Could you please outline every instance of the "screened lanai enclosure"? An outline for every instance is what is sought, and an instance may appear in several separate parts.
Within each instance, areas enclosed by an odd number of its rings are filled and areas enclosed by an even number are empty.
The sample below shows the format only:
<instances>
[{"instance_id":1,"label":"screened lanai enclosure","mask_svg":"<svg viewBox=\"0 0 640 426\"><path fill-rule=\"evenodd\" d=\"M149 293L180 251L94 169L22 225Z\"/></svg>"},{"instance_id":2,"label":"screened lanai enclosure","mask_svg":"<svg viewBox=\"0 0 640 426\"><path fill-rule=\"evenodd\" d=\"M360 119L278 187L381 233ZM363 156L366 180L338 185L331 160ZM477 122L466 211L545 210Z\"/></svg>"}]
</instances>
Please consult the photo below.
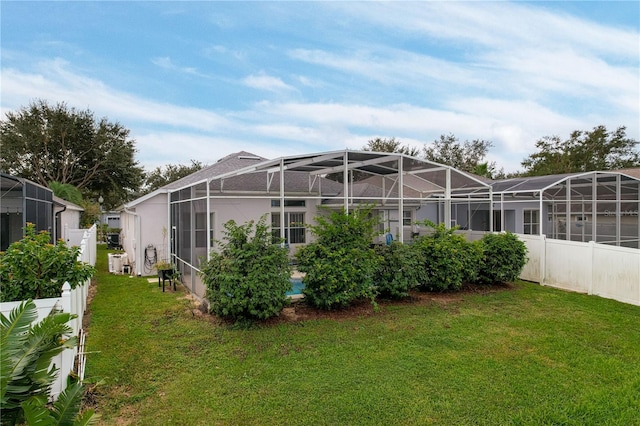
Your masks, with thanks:
<instances>
[{"instance_id":1,"label":"screened lanai enclosure","mask_svg":"<svg viewBox=\"0 0 640 426\"><path fill-rule=\"evenodd\" d=\"M54 204L52 190L25 179L9 175L4 173L0 173L0 251L6 250L11 243L20 240L24 235L23 230L27 223L33 223L37 231L47 231L52 234Z\"/></svg>"},{"instance_id":2,"label":"screened lanai enclosure","mask_svg":"<svg viewBox=\"0 0 640 426\"><path fill-rule=\"evenodd\" d=\"M383 244L391 240L409 242L416 236L430 232L424 221L460 228L460 232L475 231L476 237L482 233L503 230L521 234L544 235L548 238L595 242L634 248L640 248L640 180L616 172L594 172L492 181L459 171L451 167L401 154L346 150L293 156L270 160L243 152L224 159L207 171L199 172L179 185L168 188L169 204L168 248L171 258L178 266L185 284L197 295L203 296L205 292L197 273L200 264L224 237L224 224L230 220L242 223L264 219L271 227L275 241L283 241L292 257L299 246L311 242L313 237L307 226L314 223L314 217L331 209L351 210L361 205L371 205L379 220L379 235L372 243Z\"/></svg>"},{"instance_id":3,"label":"screened lanai enclosure","mask_svg":"<svg viewBox=\"0 0 640 426\"><path fill-rule=\"evenodd\" d=\"M453 220L464 229L487 231L491 228L495 231L505 230L521 234L544 235L548 238L585 242L592 241L600 243L640 249L640 218L638 213L640 208L640 180L620 173L610 172L587 172L580 173L509 179L491 182L493 206L483 201L475 201L473 197L485 198L485 194L470 194L467 205L457 204L454 208Z\"/></svg>"},{"instance_id":4,"label":"screened lanai enclosure","mask_svg":"<svg viewBox=\"0 0 640 426\"><path fill-rule=\"evenodd\" d=\"M415 223L424 219L451 224L455 203L467 203L472 193L475 201L491 206L492 187L483 180L459 171L451 167L395 153L382 153L347 150L286 157L273 160L265 160L259 157L237 157L245 163L253 158L255 164L205 177L169 191L170 252L183 277L183 282L201 297L205 291L197 274L200 264L217 245L216 240L224 239L223 226L229 219L241 223L263 217L271 227L275 240L283 239L292 256L298 246L311 242L313 237L306 225L313 223L313 218L327 209L343 209L348 211L361 205L371 205L380 222L378 243L392 239L404 242L427 230Z\"/></svg>"}]
</instances>

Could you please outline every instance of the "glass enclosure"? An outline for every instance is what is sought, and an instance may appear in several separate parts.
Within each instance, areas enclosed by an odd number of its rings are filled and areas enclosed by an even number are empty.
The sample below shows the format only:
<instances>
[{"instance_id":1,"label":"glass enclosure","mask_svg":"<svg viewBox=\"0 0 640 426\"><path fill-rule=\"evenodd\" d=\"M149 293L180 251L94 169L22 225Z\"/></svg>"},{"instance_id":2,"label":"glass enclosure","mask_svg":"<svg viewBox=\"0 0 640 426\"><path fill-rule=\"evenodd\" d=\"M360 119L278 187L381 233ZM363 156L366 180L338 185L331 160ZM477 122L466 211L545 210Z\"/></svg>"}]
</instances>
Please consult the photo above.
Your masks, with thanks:
<instances>
[{"instance_id":1,"label":"glass enclosure","mask_svg":"<svg viewBox=\"0 0 640 426\"><path fill-rule=\"evenodd\" d=\"M53 194L51 190L28 180L4 174L0 174L0 250L4 252L12 242L20 240L24 234L23 230L27 223L33 223L38 231L45 231L50 232L53 244Z\"/></svg>"}]
</instances>

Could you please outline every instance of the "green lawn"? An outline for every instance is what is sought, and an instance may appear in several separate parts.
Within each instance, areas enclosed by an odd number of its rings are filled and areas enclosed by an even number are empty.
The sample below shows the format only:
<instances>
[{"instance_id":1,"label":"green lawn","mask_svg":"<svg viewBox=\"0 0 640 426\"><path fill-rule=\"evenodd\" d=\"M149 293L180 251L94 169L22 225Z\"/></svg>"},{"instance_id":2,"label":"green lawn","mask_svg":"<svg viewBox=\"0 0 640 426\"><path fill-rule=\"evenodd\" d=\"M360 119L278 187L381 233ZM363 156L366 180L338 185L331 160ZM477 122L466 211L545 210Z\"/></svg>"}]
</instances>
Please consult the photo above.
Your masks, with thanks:
<instances>
[{"instance_id":1,"label":"green lawn","mask_svg":"<svg viewBox=\"0 0 640 426\"><path fill-rule=\"evenodd\" d=\"M164 293L146 279L107 275L106 250L98 250L98 291L91 305L91 323L89 327L87 377L107 381L95 392L102 424L182 425L342 425L503 424L640 425L640 307L518 282L514 290L464 296L461 301L420 306L408 304L384 307L378 314L351 320L320 320L237 331L208 319L193 317L184 291Z\"/></svg>"}]
</instances>

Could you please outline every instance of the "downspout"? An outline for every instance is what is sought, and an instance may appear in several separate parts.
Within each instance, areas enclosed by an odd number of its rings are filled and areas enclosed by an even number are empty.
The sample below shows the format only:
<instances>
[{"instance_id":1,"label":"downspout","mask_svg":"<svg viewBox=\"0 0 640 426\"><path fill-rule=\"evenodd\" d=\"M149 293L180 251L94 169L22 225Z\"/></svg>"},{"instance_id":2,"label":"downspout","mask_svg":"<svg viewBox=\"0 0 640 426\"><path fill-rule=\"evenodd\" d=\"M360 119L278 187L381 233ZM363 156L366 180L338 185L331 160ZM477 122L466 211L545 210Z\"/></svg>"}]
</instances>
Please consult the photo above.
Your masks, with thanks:
<instances>
[{"instance_id":1,"label":"downspout","mask_svg":"<svg viewBox=\"0 0 640 426\"><path fill-rule=\"evenodd\" d=\"M58 217L62 212L66 211L67 207L65 204L62 209L54 214L54 227L53 225L54 233L54 241L58 241L60 238L57 234L58 229L57 228ZM62 224L61 223L61 228L62 228ZM62 233L62 229L61 230Z\"/></svg>"},{"instance_id":2,"label":"downspout","mask_svg":"<svg viewBox=\"0 0 640 426\"><path fill-rule=\"evenodd\" d=\"M143 265L141 256L142 252L141 243L141 220L140 216L136 213L127 209L125 206L122 210L126 213L134 216L134 229L135 251L135 256L136 272L137 276L142 276L141 272Z\"/></svg>"}]
</instances>

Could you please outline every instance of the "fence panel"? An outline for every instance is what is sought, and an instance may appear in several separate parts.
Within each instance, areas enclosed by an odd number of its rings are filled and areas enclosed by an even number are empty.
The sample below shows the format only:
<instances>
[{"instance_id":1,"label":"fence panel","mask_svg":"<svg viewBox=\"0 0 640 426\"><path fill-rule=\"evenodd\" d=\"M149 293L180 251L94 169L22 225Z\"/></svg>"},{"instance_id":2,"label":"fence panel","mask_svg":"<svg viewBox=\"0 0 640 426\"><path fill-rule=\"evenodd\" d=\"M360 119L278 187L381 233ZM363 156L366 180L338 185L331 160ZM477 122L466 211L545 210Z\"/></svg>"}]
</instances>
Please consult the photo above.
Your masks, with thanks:
<instances>
[{"instance_id":1,"label":"fence panel","mask_svg":"<svg viewBox=\"0 0 640 426\"><path fill-rule=\"evenodd\" d=\"M596 295L640 306L640 249L620 247L590 242L586 243L552 239L542 236L517 234L527 247L527 262L520 276L521 279L540 283L540 284L573 291ZM461 231L470 240L476 240L478 235L471 235L467 232Z\"/></svg>"},{"instance_id":2,"label":"fence panel","mask_svg":"<svg viewBox=\"0 0 640 426\"><path fill-rule=\"evenodd\" d=\"M593 284L591 293L602 297L609 298L636 305L640 305L640 250L631 248L618 247L600 244L593 244Z\"/></svg>"},{"instance_id":3,"label":"fence panel","mask_svg":"<svg viewBox=\"0 0 640 426\"><path fill-rule=\"evenodd\" d=\"M519 239L524 242L527 249L527 261L521 273L520 278L524 280L536 282L541 282L541 277L544 270L544 260L545 236L531 235L518 235Z\"/></svg>"},{"instance_id":4,"label":"fence panel","mask_svg":"<svg viewBox=\"0 0 640 426\"><path fill-rule=\"evenodd\" d=\"M545 263L544 274L542 284L579 292L588 293L591 286L592 278L592 251L588 243L576 242L551 239L545 239Z\"/></svg>"}]
</instances>

